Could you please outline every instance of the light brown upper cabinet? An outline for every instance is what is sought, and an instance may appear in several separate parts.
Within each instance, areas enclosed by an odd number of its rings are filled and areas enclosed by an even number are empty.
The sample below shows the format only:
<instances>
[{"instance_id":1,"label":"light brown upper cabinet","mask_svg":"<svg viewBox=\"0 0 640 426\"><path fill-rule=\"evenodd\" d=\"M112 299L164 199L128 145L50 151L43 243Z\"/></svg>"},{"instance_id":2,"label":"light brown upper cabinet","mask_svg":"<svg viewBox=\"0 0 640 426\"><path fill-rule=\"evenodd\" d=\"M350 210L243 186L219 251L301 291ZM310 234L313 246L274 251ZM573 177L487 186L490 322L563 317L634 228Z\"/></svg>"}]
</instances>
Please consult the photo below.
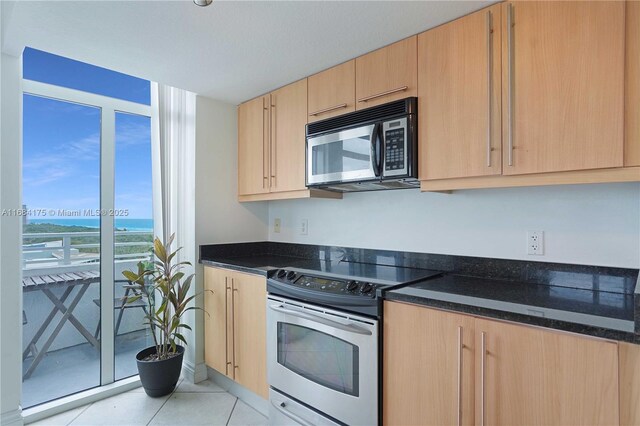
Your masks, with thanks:
<instances>
[{"instance_id":1,"label":"light brown upper cabinet","mask_svg":"<svg viewBox=\"0 0 640 426\"><path fill-rule=\"evenodd\" d=\"M417 36L413 36L356 58L356 109L362 109L412 96L417 96Z\"/></svg>"},{"instance_id":2,"label":"light brown upper cabinet","mask_svg":"<svg viewBox=\"0 0 640 426\"><path fill-rule=\"evenodd\" d=\"M283 87L271 93L270 115L271 145L270 178L270 192L305 190L305 126L307 122L307 80L303 79L297 82Z\"/></svg>"},{"instance_id":3,"label":"light brown upper cabinet","mask_svg":"<svg viewBox=\"0 0 640 426\"><path fill-rule=\"evenodd\" d=\"M418 76L420 161L419 168L420 180L480 176L500 174L502 170L501 141L501 5L496 5L418 35Z\"/></svg>"},{"instance_id":4,"label":"light brown upper cabinet","mask_svg":"<svg viewBox=\"0 0 640 426\"><path fill-rule=\"evenodd\" d=\"M269 182L269 153L270 149L269 136L269 127L270 95L266 95L239 105L238 110L238 195L247 195L268 193L270 189Z\"/></svg>"},{"instance_id":5,"label":"light brown upper cabinet","mask_svg":"<svg viewBox=\"0 0 640 426\"><path fill-rule=\"evenodd\" d=\"M307 78L275 90L268 94L241 104L238 109L238 201L256 201L295 198L343 198L340 193L307 189L305 183L305 126L307 122Z\"/></svg>"},{"instance_id":6,"label":"light brown upper cabinet","mask_svg":"<svg viewBox=\"0 0 640 426\"><path fill-rule=\"evenodd\" d=\"M239 195L247 195L305 190L305 126L307 122L307 80L304 79L283 87L269 94L240 105L238 109L238 153Z\"/></svg>"},{"instance_id":7,"label":"light brown upper cabinet","mask_svg":"<svg viewBox=\"0 0 640 426\"><path fill-rule=\"evenodd\" d=\"M625 166L640 166L640 2L636 1L628 1L626 4L626 37L625 44L626 48L625 91L625 147L624 160Z\"/></svg>"},{"instance_id":8,"label":"light brown upper cabinet","mask_svg":"<svg viewBox=\"0 0 640 426\"><path fill-rule=\"evenodd\" d=\"M625 2L619 1L526 1L502 3L503 117L503 174L508 175L619 167L623 166L625 56Z\"/></svg>"},{"instance_id":9,"label":"light brown upper cabinet","mask_svg":"<svg viewBox=\"0 0 640 426\"><path fill-rule=\"evenodd\" d=\"M355 109L355 59L341 64L314 75L308 77L308 122L312 122L321 120L354 111Z\"/></svg>"}]
</instances>

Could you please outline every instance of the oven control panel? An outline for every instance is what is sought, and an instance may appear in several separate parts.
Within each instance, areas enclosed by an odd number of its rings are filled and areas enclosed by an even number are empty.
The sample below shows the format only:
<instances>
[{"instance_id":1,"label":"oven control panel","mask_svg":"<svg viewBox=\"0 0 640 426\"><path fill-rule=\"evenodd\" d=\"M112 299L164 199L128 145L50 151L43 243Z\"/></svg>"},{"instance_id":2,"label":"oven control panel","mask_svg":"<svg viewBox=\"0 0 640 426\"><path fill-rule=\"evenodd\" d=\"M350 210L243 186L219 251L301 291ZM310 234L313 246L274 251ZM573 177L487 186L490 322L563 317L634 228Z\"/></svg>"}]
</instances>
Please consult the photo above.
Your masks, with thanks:
<instances>
[{"instance_id":1,"label":"oven control panel","mask_svg":"<svg viewBox=\"0 0 640 426\"><path fill-rule=\"evenodd\" d=\"M345 280L333 278L326 278L296 273L295 271L280 269L274 275L271 279L297 287L317 291L336 294L348 295L375 298L376 290L376 285L368 282L352 280Z\"/></svg>"}]
</instances>

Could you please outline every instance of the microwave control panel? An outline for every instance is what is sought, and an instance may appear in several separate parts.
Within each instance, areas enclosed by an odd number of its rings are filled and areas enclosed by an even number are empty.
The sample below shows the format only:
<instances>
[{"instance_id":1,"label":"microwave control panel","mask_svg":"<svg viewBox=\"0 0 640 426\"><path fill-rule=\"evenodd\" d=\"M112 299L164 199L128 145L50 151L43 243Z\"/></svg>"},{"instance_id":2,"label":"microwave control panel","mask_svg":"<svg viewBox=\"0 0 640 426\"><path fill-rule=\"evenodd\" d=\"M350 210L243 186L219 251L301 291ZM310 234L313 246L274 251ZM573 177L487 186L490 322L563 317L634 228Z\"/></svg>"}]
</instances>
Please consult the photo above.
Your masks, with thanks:
<instances>
[{"instance_id":1,"label":"microwave control panel","mask_svg":"<svg viewBox=\"0 0 640 426\"><path fill-rule=\"evenodd\" d=\"M407 173L407 136L406 132L407 126L407 118L394 119L383 123L384 147L384 176L400 176Z\"/></svg>"},{"instance_id":2,"label":"microwave control panel","mask_svg":"<svg viewBox=\"0 0 640 426\"><path fill-rule=\"evenodd\" d=\"M405 142L404 127L396 130L387 130L385 133L385 171L393 170L404 169L405 165L405 157L404 153L405 149Z\"/></svg>"}]
</instances>

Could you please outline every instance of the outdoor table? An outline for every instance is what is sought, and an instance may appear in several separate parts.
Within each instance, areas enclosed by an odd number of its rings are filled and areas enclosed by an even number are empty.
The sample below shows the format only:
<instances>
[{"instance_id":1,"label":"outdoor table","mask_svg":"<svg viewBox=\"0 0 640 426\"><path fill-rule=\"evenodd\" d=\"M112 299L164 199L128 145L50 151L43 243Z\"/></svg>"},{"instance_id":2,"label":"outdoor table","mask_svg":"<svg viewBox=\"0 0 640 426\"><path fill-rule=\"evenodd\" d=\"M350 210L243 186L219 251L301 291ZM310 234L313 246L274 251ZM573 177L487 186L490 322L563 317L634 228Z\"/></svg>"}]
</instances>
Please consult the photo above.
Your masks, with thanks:
<instances>
[{"instance_id":1,"label":"outdoor table","mask_svg":"<svg viewBox=\"0 0 640 426\"><path fill-rule=\"evenodd\" d=\"M26 379L30 377L68 320L73 325L91 345L99 350L100 342L92 333L87 330L73 314L73 312L91 284L100 281L100 273L96 271L88 271L84 272L71 272L25 277L22 281L23 291L41 291L50 299L54 306L23 352L23 362L31 353L34 357L32 362L22 378ZM62 315L58 323L39 351L36 348L36 344L45 332L48 326L59 311ZM79 291L68 305L64 305L75 286L80 286ZM63 295L59 299L52 290L64 288Z\"/></svg>"}]
</instances>

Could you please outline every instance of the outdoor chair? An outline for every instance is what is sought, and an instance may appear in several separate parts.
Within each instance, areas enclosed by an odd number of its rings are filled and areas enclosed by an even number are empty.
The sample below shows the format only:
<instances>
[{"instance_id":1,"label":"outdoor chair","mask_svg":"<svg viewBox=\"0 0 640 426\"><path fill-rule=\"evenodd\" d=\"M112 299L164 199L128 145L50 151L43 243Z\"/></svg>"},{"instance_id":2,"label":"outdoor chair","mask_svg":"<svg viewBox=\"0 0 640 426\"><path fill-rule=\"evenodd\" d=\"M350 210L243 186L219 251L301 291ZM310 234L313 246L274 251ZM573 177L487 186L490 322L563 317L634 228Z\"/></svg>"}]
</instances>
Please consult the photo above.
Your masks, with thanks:
<instances>
[{"instance_id":1,"label":"outdoor chair","mask_svg":"<svg viewBox=\"0 0 640 426\"><path fill-rule=\"evenodd\" d=\"M141 308L147 314L148 314L146 301L142 298L132 303L127 304L126 301L129 297L133 297L140 294L133 286L129 280L115 280L114 283L122 283L125 290L123 297L115 298L114 301L114 309L119 310L115 328L115 336L117 336L125 309L136 308ZM94 336L98 339L100 332L101 320L99 320ZM94 299L93 302L100 308L101 304L99 299Z\"/></svg>"}]
</instances>

